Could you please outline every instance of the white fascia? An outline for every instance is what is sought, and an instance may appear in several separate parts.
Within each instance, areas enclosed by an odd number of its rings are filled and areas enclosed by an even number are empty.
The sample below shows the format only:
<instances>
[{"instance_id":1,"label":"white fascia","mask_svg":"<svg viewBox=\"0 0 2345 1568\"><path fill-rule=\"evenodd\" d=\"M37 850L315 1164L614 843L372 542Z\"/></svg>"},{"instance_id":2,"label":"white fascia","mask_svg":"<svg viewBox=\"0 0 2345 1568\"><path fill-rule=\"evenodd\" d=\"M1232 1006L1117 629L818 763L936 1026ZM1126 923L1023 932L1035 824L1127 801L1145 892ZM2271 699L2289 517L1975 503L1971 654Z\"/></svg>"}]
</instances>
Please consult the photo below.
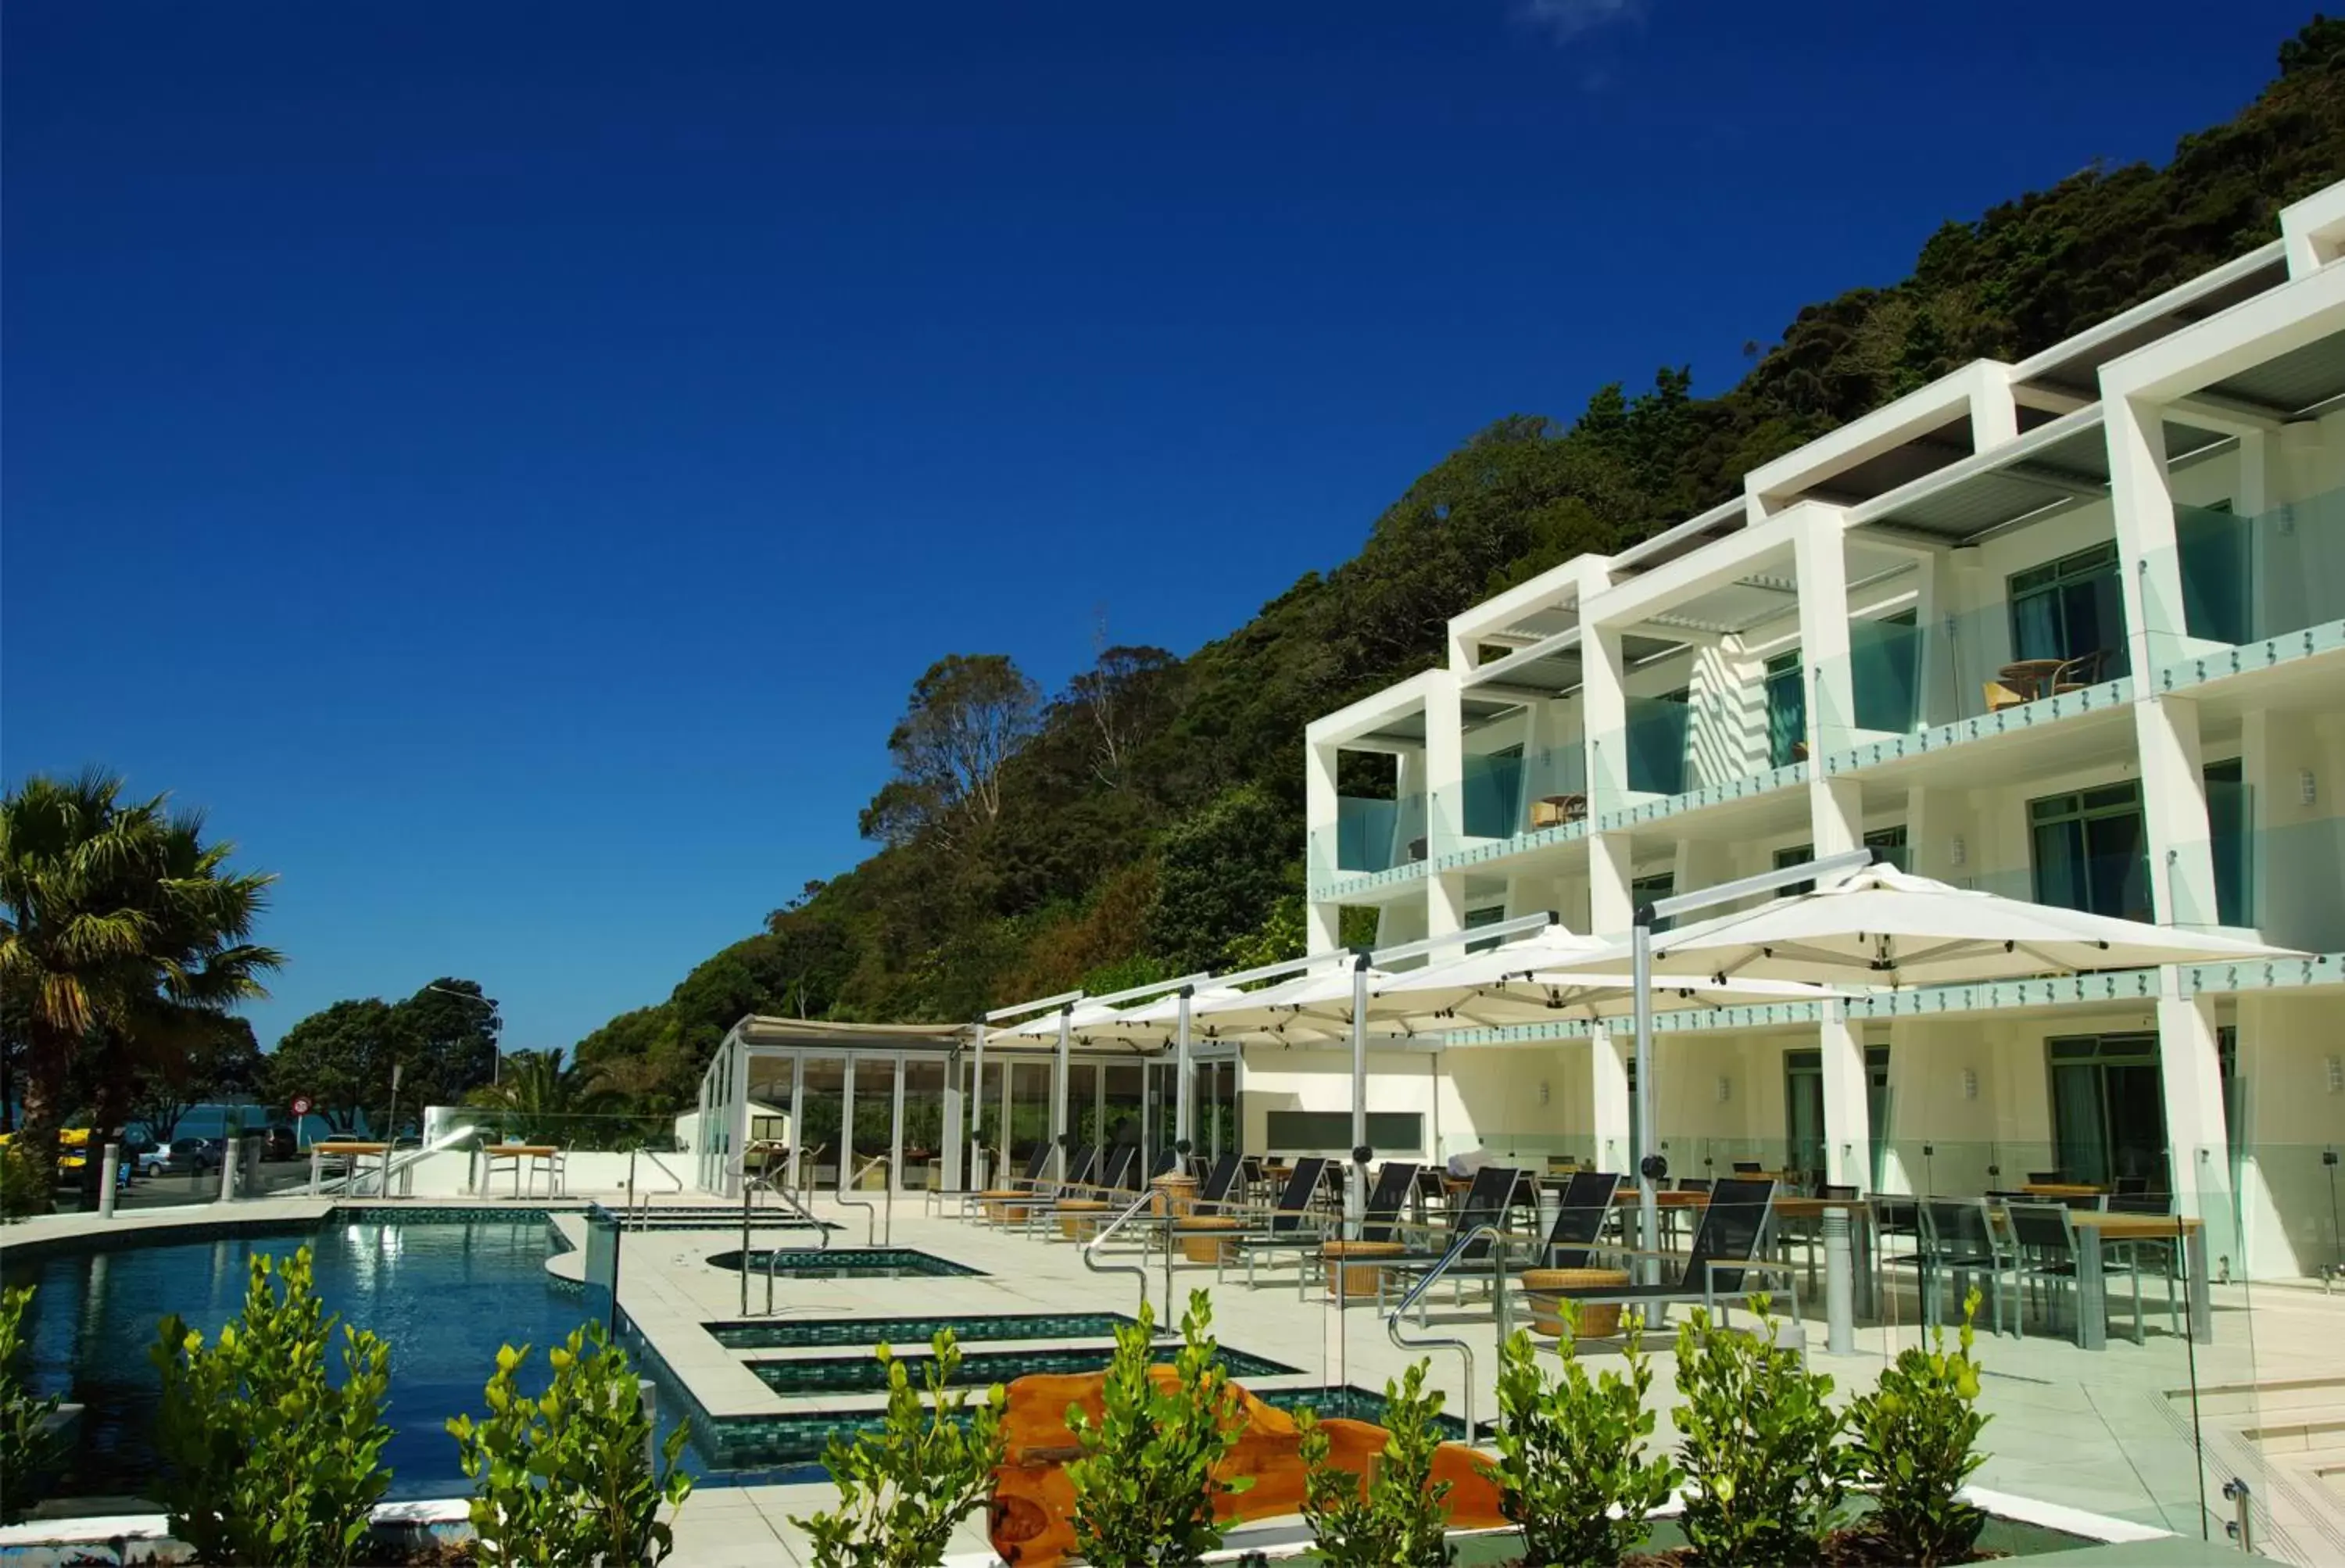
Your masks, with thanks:
<instances>
[{"instance_id":1,"label":"white fascia","mask_svg":"<svg viewBox=\"0 0 2345 1568\"><path fill-rule=\"evenodd\" d=\"M1617 630L1634 626L1680 603L1731 584L1765 561L1792 550L1806 518L1818 504L1802 503L1727 538L1712 542L1697 551L1659 565L1582 603L1582 625Z\"/></svg>"},{"instance_id":2,"label":"white fascia","mask_svg":"<svg viewBox=\"0 0 2345 1568\"><path fill-rule=\"evenodd\" d=\"M2249 299L2104 365L2099 372L2105 403L2122 399L2137 403L2168 403L2182 400L2207 385L2345 330L2345 268L2326 268Z\"/></svg>"},{"instance_id":3,"label":"white fascia","mask_svg":"<svg viewBox=\"0 0 2345 1568\"><path fill-rule=\"evenodd\" d=\"M1897 488L1845 509L1851 525L1861 524L1888 516L1923 498L1971 481L1981 475L2024 461L2084 430L2098 428L2102 418L2102 405L2096 401L2036 427L2006 445L1962 459ZM1934 546L1914 544L1912 550L1934 552ZM2088 496L2080 489L2080 498L2090 499L2102 494L2096 486Z\"/></svg>"},{"instance_id":4,"label":"white fascia","mask_svg":"<svg viewBox=\"0 0 2345 1568\"><path fill-rule=\"evenodd\" d=\"M2026 382L2096 344L2119 339L2172 314L2199 298L2214 293L2270 265L2281 255L2282 242L2274 241L2191 279L2144 302L2095 324L2017 363L2010 372L2015 382ZM2032 406L2049 406L2041 389L2026 389L2018 395Z\"/></svg>"},{"instance_id":5,"label":"white fascia","mask_svg":"<svg viewBox=\"0 0 2345 1568\"><path fill-rule=\"evenodd\" d=\"M1451 669L1462 676L1475 667L1477 647L1530 614L1580 604L1609 583L1609 557L1583 554L1491 598L1477 604L1448 620L1447 635Z\"/></svg>"},{"instance_id":6,"label":"white fascia","mask_svg":"<svg viewBox=\"0 0 2345 1568\"><path fill-rule=\"evenodd\" d=\"M1310 721L1306 728L1307 747L1335 747L1348 749L1389 752L1397 749L1393 744L1379 741L1362 746L1355 743L1392 720L1425 708L1439 689L1454 688L1454 677L1446 669L1432 669L1370 695L1345 708Z\"/></svg>"},{"instance_id":7,"label":"white fascia","mask_svg":"<svg viewBox=\"0 0 2345 1568\"><path fill-rule=\"evenodd\" d=\"M1969 420L1975 451L1984 452L2015 438L2017 430L2013 388L2014 368L2000 361L1977 361L1747 473L1744 494L1754 524L1788 505L1802 491L1963 415Z\"/></svg>"},{"instance_id":8,"label":"white fascia","mask_svg":"<svg viewBox=\"0 0 2345 1568\"><path fill-rule=\"evenodd\" d=\"M2310 276L2345 254L2345 181L2332 185L2283 209L2280 218L2281 239L2279 244L2286 256L2291 281Z\"/></svg>"}]
</instances>

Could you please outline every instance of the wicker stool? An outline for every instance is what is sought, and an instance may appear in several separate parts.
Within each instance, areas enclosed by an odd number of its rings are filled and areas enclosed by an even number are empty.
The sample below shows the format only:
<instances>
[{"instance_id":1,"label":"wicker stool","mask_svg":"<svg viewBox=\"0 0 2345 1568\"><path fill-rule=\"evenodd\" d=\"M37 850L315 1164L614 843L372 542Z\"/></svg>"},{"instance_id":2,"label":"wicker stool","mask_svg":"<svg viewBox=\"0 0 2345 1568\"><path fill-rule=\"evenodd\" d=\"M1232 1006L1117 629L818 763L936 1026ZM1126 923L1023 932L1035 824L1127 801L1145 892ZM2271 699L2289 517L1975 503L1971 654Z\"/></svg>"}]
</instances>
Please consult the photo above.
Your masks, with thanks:
<instances>
[{"instance_id":1,"label":"wicker stool","mask_svg":"<svg viewBox=\"0 0 2345 1568\"><path fill-rule=\"evenodd\" d=\"M1190 1217L1180 1221L1176 1227L1183 1257L1192 1263L1217 1265L1237 1258L1236 1234L1243 1225L1239 1219L1215 1217Z\"/></svg>"},{"instance_id":2,"label":"wicker stool","mask_svg":"<svg viewBox=\"0 0 2345 1568\"><path fill-rule=\"evenodd\" d=\"M976 1196L989 1221L997 1225L1024 1223L1031 1193L1007 1189L996 1189L979 1193Z\"/></svg>"},{"instance_id":3,"label":"wicker stool","mask_svg":"<svg viewBox=\"0 0 2345 1568\"><path fill-rule=\"evenodd\" d=\"M1520 1276L1530 1303L1533 1330L1541 1334L1558 1337L1564 1332L1559 1297L1552 1293L1565 1289L1625 1286L1630 1282L1627 1270L1584 1268L1528 1270ZM1607 1338L1618 1333L1623 1309L1618 1303L1590 1303L1579 1306L1578 1339Z\"/></svg>"},{"instance_id":4,"label":"wicker stool","mask_svg":"<svg viewBox=\"0 0 2345 1568\"><path fill-rule=\"evenodd\" d=\"M1197 1183L1194 1177L1182 1174L1169 1174L1154 1178L1151 1185L1155 1194L1152 1210L1158 1217L1188 1215L1193 1207Z\"/></svg>"},{"instance_id":5,"label":"wicker stool","mask_svg":"<svg viewBox=\"0 0 2345 1568\"><path fill-rule=\"evenodd\" d=\"M1104 1201L1083 1199L1065 1199L1056 1205L1061 1232L1064 1239L1080 1242L1087 1239L1087 1233L1096 1229L1111 1206Z\"/></svg>"},{"instance_id":6,"label":"wicker stool","mask_svg":"<svg viewBox=\"0 0 2345 1568\"><path fill-rule=\"evenodd\" d=\"M1323 1244L1320 1255L1327 1263L1328 1294L1340 1300L1362 1297L1374 1301L1380 1293L1384 1270L1372 1261L1351 1262L1350 1258L1365 1260L1399 1256L1406 1249L1398 1242L1332 1241Z\"/></svg>"}]
</instances>

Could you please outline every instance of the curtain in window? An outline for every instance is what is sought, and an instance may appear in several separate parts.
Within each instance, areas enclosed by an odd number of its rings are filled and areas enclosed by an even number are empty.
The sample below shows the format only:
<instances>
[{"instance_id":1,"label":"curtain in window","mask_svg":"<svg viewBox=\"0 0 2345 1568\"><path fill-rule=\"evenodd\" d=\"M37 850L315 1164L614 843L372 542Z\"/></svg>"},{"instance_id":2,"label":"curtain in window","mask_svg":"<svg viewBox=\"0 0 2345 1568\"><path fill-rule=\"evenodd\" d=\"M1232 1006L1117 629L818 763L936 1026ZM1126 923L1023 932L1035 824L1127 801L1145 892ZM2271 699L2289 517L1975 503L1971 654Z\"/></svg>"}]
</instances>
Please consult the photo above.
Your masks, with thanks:
<instances>
[{"instance_id":1,"label":"curtain in window","mask_svg":"<svg viewBox=\"0 0 2345 1568\"><path fill-rule=\"evenodd\" d=\"M2094 1183L2106 1183L2110 1164L2106 1141L2106 1119L2103 1095L2102 1070L2096 1063L2056 1064L2052 1075L2056 1167L2069 1180Z\"/></svg>"},{"instance_id":2,"label":"curtain in window","mask_svg":"<svg viewBox=\"0 0 2345 1568\"><path fill-rule=\"evenodd\" d=\"M2011 601L2015 657L2019 660L2066 657L2058 590L2038 593Z\"/></svg>"}]
</instances>

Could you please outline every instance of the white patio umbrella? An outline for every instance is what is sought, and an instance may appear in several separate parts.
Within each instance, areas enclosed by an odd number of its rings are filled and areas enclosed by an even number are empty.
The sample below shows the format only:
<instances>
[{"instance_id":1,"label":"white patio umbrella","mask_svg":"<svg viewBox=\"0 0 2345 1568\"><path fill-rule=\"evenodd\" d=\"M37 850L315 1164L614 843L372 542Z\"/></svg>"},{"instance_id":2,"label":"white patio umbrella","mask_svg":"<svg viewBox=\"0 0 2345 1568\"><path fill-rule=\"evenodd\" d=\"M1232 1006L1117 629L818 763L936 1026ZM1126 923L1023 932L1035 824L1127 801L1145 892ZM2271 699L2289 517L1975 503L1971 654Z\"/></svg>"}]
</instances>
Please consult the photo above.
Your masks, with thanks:
<instances>
[{"instance_id":1,"label":"white patio umbrella","mask_svg":"<svg viewBox=\"0 0 2345 1568\"><path fill-rule=\"evenodd\" d=\"M1663 933L1652 933L1642 921L1629 942L1560 961L1556 971L1588 974L1615 970L1626 957L1634 973L1862 983L1891 987L2025 978L2042 973L2297 956L2282 950L2221 935L2089 914L1950 886L1877 861L1843 868L1838 856L1813 863L1814 888ZM1636 995L1640 1079L1639 1125L1645 1148L1654 1148L1650 991L1639 988ZM1727 901L1800 877L1804 868L1786 868L1744 881L1660 901L1654 911L1663 915L1700 909L1705 901ZM1645 1233L1653 1233L1656 1179L1639 1171Z\"/></svg>"},{"instance_id":2,"label":"white patio umbrella","mask_svg":"<svg viewBox=\"0 0 2345 1568\"><path fill-rule=\"evenodd\" d=\"M1832 883L1752 909L1721 915L1650 939L1654 974L1799 981L1893 987L2015 979L2047 973L2301 955L2239 938L2082 912L1967 890L1874 863ZM1629 949L1616 945L1593 957L1616 968ZM1555 966L1565 971L1590 966L1583 960Z\"/></svg>"}]
</instances>

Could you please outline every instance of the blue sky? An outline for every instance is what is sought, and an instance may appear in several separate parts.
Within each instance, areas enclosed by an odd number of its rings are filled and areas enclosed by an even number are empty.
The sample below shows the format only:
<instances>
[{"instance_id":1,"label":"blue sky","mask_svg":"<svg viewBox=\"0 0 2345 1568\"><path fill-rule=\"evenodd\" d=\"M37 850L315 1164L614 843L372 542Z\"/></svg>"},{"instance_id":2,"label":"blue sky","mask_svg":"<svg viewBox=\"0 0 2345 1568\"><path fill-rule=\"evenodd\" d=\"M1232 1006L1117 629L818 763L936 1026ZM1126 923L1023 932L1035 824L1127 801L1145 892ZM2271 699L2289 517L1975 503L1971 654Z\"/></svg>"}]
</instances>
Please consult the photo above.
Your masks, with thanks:
<instances>
[{"instance_id":1,"label":"blue sky","mask_svg":"<svg viewBox=\"0 0 2345 1568\"><path fill-rule=\"evenodd\" d=\"M1901 276L1933 228L2101 159L2155 158L2250 98L2306 7L2086 3L1944 8L1588 0L1189 5L155 4L12 0L1 25L6 447L0 482L0 773L104 763L196 806L281 882L265 935L293 959L256 1021L265 1040L338 996L404 993L442 972L475 977L503 1002L510 1046L567 1044L618 1010L659 1000L689 966L862 851L854 830L909 682L946 651L1006 651L1052 687L1089 659L1094 629L1186 652L1355 548L1380 507L1467 433L1510 411L1573 414L1597 385L1684 361L1714 391L1804 302Z\"/></svg>"}]
</instances>

